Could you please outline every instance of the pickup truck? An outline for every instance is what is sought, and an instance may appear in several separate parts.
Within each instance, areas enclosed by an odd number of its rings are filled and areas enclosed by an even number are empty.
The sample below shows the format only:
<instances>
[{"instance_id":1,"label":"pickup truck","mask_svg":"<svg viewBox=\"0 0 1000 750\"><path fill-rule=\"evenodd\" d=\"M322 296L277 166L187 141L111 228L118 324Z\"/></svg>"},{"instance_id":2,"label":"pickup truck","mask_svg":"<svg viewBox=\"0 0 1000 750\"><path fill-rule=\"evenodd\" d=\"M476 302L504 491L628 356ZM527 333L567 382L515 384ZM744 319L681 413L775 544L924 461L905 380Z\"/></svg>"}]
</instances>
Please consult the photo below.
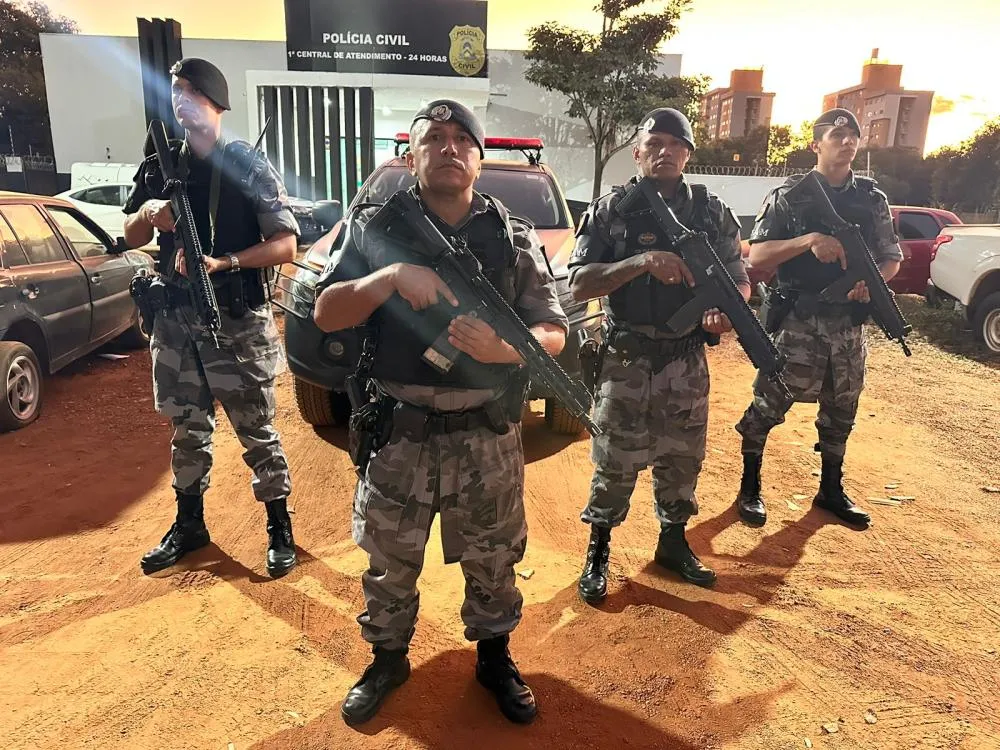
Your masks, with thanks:
<instances>
[{"instance_id":1,"label":"pickup truck","mask_svg":"<svg viewBox=\"0 0 1000 750\"><path fill-rule=\"evenodd\" d=\"M44 374L53 373L113 339L130 349L148 346L148 339L139 328L137 307L129 293L129 283L139 268L153 269L153 260L143 252L127 249L120 237L117 242L67 200L27 194L0 192L0 377L5 389L0 397L0 432L22 428L37 419L42 409Z\"/></svg>"},{"instance_id":2,"label":"pickup truck","mask_svg":"<svg viewBox=\"0 0 1000 750\"><path fill-rule=\"evenodd\" d=\"M959 308L964 310L975 334L992 353L1000 354L1000 224L986 225L967 225L946 226L935 240L931 253L928 299L953 299Z\"/></svg>"},{"instance_id":3,"label":"pickup truck","mask_svg":"<svg viewBox=\"0 0 1000 750\"><path fill-rule=\"evenodd\" d=\"M324 335L312 320L312 297L316 279L341 238L342 219L339 201L318 203L313 215L319 225L332 228L309 248L294 277L279 275L276 301L290 314L285 317L285 345L299 412L308 423L319 426L343 422L351 412L344 391L344 378L354 369L360 354L360 340L356 328ZM485 149L505 152L522 151L528 161L485 158L476 189L497 197L515 215L531 221L539 235L571 330L565 347L557 360L570 375L579 376L579 335L582 330L592 337L600 327L603 316L598 300L581 303L574 301L568 287L567 262L575 244L571 215L563 193L552 171L539 160L543 142L533 138L486 138ZM351 205L383 202L398 190L409 188L415 181L399 155L378 166L361 188ZM550 429L559 434L578 434L584 426L549 394L533 390L529 397L545 400L545 420ZM396 136L397 151L407 145L409 136L405 132Z\"/></svg>"}]
</instances>

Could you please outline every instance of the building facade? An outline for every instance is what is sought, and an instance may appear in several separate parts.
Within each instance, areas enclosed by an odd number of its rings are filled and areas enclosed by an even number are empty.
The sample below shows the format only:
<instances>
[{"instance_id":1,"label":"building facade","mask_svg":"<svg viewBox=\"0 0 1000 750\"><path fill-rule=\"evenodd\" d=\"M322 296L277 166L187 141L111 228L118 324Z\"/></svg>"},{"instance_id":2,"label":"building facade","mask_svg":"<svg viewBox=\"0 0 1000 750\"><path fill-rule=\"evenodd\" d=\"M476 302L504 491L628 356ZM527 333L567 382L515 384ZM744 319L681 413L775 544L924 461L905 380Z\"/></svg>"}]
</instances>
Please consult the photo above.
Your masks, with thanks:
<instances>
[{"instance_id":1,"label":"building facade","mask_svg":"<svg viewBox=\"0 0 1000 750\"><path fill-rule=\"evenodd\" d=\"M877 61L874 57L863 66L862 79L859 84L824 96L823 111L837 107L848 109L856 115L861 126L863 148L883 148L898 147L924 150L934 91L907 90L901 86L902 66Z\"/></svg>"},{"instance_id":2,"label":"building facade","mask_svg":"<svg viewBox=\"0 0 1000 750\"><path fill-rule=\"evenodd\" d=\"M774 93L763 91L763 69L742 69L731 71L730 87L713 89L704 96L701 106L701 121L710 140L726 139L743 137L758 127L770 127Z\"/></svg>"}]
</instances>

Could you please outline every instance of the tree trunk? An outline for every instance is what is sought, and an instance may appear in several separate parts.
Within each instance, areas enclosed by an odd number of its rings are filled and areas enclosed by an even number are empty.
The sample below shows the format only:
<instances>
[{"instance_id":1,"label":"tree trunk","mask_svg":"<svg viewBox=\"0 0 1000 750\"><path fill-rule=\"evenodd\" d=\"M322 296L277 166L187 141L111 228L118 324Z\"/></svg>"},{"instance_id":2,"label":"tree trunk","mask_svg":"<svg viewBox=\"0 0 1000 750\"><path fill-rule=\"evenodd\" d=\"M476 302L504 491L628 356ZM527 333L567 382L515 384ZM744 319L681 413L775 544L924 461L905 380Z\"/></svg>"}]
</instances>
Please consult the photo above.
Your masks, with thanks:
<instances>
[{"instance_id":1,"label":"tree trunk","mask_svg":"<svg viewBox=\"0 0 1000 750\"><path fill-rule=\"evenodd\" d=\"M592 200L596 199L602 194L601 189L602 180L605 163L602 157L603 148L599 145L595 144L594 151L594 171L592 195Z\"/></svg>"}]
</instances>

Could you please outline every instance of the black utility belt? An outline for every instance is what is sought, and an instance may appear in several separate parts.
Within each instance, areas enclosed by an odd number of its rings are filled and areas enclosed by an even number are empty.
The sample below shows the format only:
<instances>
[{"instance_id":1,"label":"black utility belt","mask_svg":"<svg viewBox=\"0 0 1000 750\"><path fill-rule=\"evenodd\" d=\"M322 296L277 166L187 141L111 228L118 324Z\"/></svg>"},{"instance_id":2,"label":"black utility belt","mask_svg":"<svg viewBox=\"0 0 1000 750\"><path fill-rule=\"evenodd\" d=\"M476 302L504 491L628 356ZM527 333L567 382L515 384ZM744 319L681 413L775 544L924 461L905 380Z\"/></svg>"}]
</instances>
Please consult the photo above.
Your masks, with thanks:
<instances>
[{"instance_id":1,"label":"black utility belt","mask_svg":"<svg viewBox=\"0 0 1000 750\"><path fill-rule=\"evenodd\" d=\"M627 365L643 357L648 358L657 371L670 362L703 348L706 342L704 333L699 329L689 335L676 339L654 339L627 329L612 328L607 333L607 353Z\"/></svg>"},{"instance_id":2,"label":"black utility belt","mask_svg":"<svg viewBox=\"0 0 1000 750\"><path fill-rule=\"evenodd\" d=\"M849 317L856 318L866 310L867 305L851 301L837 302L828 300L815 293L792 290L781 290L782 294L787 295L792 302L792 307L797 315L807 317L811 316L835 318L840 317ZM866 311L863 317L867 317Z\"/></svg>"},{"instance_id":3,"label":"black utility belt","mask_svg":"<svg viewBox=\"0 0 1000 750\"><path fill-rule=\"evenodd\" d=\"M400 435L414 441L422 441L431 435L448 434L463 431L468 431L486 427L498 434L507 434L510 423L517 420L512 419L502 400L495 400L475 409L460 411L438 411L424 408L392 399L395 403L391 413L393 435Z\"/></svg>"},{"instance_id":4,"label":"black utility belt","mask_svg":"<svg viewBox=\"0 0 1000 750\"><path fill-rule=\"evenodd\" d=\"M240 277L234 275L232 281L222 285L212 285L217 304L220 310L225 310L235 317L241 317L247 309L257 309L266 302L263 291L247 294L247 286ZM193 305L193 290L187 287L182 287L171 284L166 284L166 298L167 306L173 308ZM241 285L237 291L232 288L235 284Z\"/></svg>"}]
</instances>

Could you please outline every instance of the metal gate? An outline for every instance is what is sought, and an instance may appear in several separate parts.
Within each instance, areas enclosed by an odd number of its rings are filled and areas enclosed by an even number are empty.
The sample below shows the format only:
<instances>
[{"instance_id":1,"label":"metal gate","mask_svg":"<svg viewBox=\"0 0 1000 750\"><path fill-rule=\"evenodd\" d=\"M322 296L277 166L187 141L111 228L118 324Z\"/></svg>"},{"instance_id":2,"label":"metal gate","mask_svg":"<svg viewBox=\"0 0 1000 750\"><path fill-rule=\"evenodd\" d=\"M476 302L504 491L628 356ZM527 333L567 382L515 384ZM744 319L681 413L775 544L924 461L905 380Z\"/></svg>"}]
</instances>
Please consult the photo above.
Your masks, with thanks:
<instances>
[{"instance_id":1,"label":"metal gate","mask_svg":"<svg viewBox=\"0 0 1000 750\"><path fill-rule=\"evenodd\" d=\"M266 155L283 176L289 195L312 200L339 200L345 209L358 192L358 187L374 170L374 94L372 88L276 85L257 86L259 122L267 123L263 142Z\"/></svg>"}]
</instances>

